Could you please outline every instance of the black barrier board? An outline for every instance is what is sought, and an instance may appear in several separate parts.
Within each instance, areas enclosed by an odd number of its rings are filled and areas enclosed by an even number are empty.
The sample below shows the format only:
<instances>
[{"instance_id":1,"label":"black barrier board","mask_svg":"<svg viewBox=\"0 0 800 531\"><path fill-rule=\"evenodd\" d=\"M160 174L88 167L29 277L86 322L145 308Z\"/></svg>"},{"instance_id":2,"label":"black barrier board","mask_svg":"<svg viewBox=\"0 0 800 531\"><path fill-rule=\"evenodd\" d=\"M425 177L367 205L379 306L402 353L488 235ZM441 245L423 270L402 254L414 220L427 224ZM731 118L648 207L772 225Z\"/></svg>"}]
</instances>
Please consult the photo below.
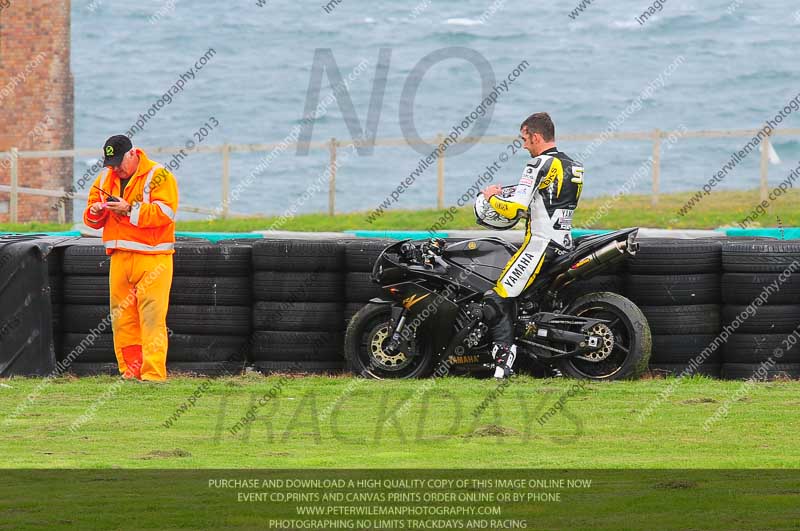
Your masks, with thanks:
<instances>
[{"instance_id":1,"label":"black barrier board","mask_svg":"<svg viewBox=\"0 0 800 531\"><path fill-rule=\"evenodd\" d=\"M29 236L0 237L0 328L0 376L27 375L45 376L55 371L55 355L53 343L52 308L50 292L49 271L56 263L57 259L53 252L55 242L51 239L41 239Z\"/></svg>"}]
</instances>

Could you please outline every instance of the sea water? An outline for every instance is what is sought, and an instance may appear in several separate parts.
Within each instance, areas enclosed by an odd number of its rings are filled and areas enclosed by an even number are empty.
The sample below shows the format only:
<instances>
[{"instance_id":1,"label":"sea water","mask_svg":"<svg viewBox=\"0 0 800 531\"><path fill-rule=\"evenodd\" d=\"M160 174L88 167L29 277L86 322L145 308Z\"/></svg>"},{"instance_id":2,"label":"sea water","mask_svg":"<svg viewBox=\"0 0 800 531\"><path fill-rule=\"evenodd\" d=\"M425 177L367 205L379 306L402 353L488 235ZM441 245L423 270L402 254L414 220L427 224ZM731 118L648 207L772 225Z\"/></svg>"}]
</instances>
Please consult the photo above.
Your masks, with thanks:
<instances>
[{"instance_id":1,"label":"sea water","mask_svg":"<svg viewBox=\"0 0 800 531\"><path fill-rule=\"evenodd\" d=\"M431 66L420 80L408 77L427 55L452 47L466 48L486 59L498 82L524 60L530 65L494 104L486 135L517 135L521 120L536 110L551 112L559 134L617 131L736 129L760 127L800 91L796 49L800 19L797 4L786 0L711 0L700 3L681 0L662 2L661 10L640 23L651 2L584 2L584 11L573 13L580 2L478 1L434 1L342 0L329 6L324 2L172 0L125 2L114 0L72 1L72 68L75 80L75 147L100 147L107 136L126 131L210 48L216 55L133 138L139 146L176 146L282 142L302 120L315 54L328 48L344 77L365 63L347 88L355 116L334 103L315 121L310 141L353 140L345 118L365 128L381 49L389 59L386 84L376 128L377 138L402 138L411 124L425 138L447 133L482 102L481 75L472 63L452 56ZM327 148L299 154L292 148L273 155L263 172L252 173L265 154L231 154L231 189L240 189L229 208L234 212L277 214L328 210ZM424 155L408 146L376 147L370 155L340 149L336 181L337 211L372 210L417 168ZM747 142L744 138L710 139L682 138L661 150L661 190L697 190ZM589 142L559 141L559 148L585 160L585 196L614 193L653 154L651 141L607 141L590 149ZM453 204L502 152L508 155L494 181L505 184L517 182L528 154L501 144L477 145L463 153L445 157L445 204ZM176 172L181 186L181 203L215 208L220 202L221 156L190 152ZM391 208L428 208L436 206L436 166L435 162L417 176ZM769 166L771 179L777 183L799 162L800 138L779 135L773 142L780 163ZM760 155L755 151L725 178L719 189L757 187ZM84 156L75 161L76 181L95 160ZM649 193L649 172L632 187L634 192ZM794 112L779 127L798 127L800 121ZM329 77L323 76L322 99L331 94ZM666 77L663 72L678 59L678 64ZM416 97L402 93L413 84ZM220 125L208 129L211 117ZM167 163L170 155L153 157ZM195 136L205 126L207 135Z\"/></svg>"}]
</instances>

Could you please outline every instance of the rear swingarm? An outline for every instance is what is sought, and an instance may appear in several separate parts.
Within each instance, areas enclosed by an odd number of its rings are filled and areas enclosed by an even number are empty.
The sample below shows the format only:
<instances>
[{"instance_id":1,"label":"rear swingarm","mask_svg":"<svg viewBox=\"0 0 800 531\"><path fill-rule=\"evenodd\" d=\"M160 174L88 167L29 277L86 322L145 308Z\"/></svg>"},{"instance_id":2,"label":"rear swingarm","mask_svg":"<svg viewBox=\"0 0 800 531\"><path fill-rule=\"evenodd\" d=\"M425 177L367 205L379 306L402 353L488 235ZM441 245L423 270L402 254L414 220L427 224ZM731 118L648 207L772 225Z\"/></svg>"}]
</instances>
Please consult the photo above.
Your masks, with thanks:
<instances>
[{"instance_id":1,"label":"rear swingarm","mask_svg":"<svg viewBox=\"0 0 800 531\"><path fill-rule=\"evenodd\" d=\"M530 317L523 335L518 340L521 344L543 350L542 355L536 355L540 359L554 359L578 356L592 352L601 346L602 338L590 334L586 331L597 324L609 322L605 320L578 317L569 315L544 312L540 312ZM565 329L562 327L579 327L580 332L576 332ZM565 348L559 348L552 346L554 344L564 344Z\"/></svg>"}]
</instances>

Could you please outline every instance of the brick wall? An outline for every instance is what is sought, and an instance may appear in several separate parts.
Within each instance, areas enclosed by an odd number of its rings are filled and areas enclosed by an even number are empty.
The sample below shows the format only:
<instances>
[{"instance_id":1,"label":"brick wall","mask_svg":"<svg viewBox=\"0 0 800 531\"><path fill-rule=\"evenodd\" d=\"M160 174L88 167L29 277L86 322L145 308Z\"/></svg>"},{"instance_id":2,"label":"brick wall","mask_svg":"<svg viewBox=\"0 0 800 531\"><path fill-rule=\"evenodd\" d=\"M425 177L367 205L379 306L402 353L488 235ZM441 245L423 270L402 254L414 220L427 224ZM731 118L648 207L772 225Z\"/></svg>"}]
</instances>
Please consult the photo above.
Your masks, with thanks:
<instances>
[{"instance_id":1,"label":"brick wall","mask_svg":"<svg viewBox=\"0 0 800 531\"><path fill-rule=\"evenodd\" d=\"M70 68L70 1L28 0L0 0L0 152L16 147L19 151L73 149L73 80ZM19 159L19 185L32 188L64 189L71 186L73 178L73 158L55 159ZM58 221L58 211L52 208L58 199L20 194L18 202L18 221ZM9 194L0 192L0 223L9 221ZM10 184L9 161L0 158L0 184ZM71 203L67 202L66 219L72 220Z\"/></svg>"}]
</instances>

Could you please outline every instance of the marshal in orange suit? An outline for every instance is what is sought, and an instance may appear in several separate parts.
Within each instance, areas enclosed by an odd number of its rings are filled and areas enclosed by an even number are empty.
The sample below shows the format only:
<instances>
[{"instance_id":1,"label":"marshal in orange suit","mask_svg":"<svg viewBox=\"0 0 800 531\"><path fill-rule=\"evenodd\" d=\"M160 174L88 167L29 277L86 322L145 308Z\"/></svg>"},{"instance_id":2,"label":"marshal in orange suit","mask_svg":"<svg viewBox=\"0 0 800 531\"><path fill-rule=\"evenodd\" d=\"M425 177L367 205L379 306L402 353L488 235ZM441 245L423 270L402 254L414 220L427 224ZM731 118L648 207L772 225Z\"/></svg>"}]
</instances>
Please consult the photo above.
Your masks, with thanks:
<instances>
[{"instance_id":1,"label":"marshal in orange suit","mask_svg":"<svg viewBox=\"0 0 800 531\"><path fill-rule=\"evenodd\" d=\"M144 151L134 147L126 135L117 135L108 139L104 146L104 165L107 169L100 174L92 186L83 222L90 227L103 230L103 242L110 259L110 306L115 352L120 372L124 378L148 381L166 381L167 334L166 319L173 273L173 261L175 234L175 216L178 206L178 188L176 179L169 171L148 158Z\"/></svg>"}]
</instances>

